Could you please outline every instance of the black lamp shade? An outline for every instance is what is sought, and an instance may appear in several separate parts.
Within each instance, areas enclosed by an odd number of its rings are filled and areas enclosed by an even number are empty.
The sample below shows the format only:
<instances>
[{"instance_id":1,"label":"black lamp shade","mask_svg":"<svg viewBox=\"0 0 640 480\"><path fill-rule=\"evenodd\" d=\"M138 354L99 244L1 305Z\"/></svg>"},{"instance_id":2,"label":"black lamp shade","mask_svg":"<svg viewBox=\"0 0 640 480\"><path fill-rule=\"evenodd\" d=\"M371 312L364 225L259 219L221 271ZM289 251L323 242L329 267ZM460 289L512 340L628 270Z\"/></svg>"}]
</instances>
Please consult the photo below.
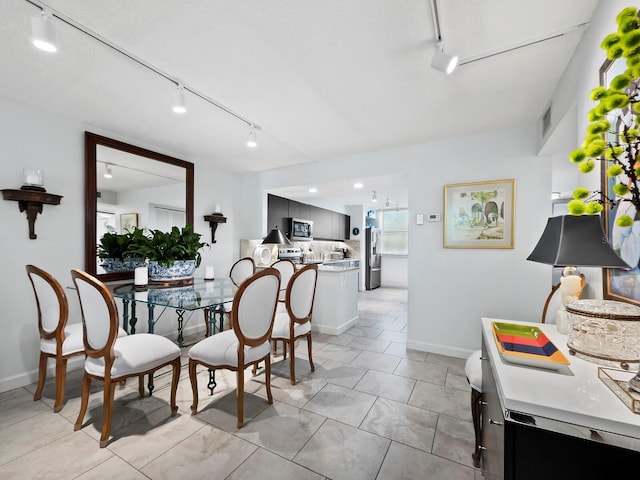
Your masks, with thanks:
<instances>
[{"instance_id":1,"label":"black lamp shade","mask_svg":"<svg viewBox=\"0 0 640 480\"><path fill-rule=\"evenodd\" d=\"M561 267L567 266L613 268L630 269L629 265L616 254L610 246L602 228L599 215L588 215L578 216L567 215L549 218L545 230L533 251L527 259L533 261Z\"/></svg>"},{"instance_id":2,"label":"black lamp shade","mask_svg":"<svg viewBox=\"0 0 640 480\"><path fill-rule=\"evenodd\" d=\"M279 244L290 245L291 243L290 241L277 226L270 231L268 235L264 238L262 244Z\"/></svg>"}]
</instances>

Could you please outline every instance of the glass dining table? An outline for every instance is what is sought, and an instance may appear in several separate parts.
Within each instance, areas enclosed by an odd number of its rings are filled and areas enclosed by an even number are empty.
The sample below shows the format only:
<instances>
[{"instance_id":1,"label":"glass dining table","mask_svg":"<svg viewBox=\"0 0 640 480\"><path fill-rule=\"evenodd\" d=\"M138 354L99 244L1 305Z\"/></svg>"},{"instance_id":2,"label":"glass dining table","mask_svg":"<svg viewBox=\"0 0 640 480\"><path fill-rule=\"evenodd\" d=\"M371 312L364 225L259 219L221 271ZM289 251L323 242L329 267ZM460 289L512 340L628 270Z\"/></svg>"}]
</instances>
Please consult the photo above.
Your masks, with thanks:
<instances>
[{"instance_id":1,"label":"glass dining table","mask_svg":"<svg viewBox=\"0 0 640 480\"><path fill-rule=\"evenodd\" d=\"M131 283L107 285L115 298L119 298L123 302L122 321L122 328L129 333L135 334L137 321L136 311L138 303L146 304L148 313L148 333L154 333L155 325L165 313L167 309L175 311L177 318L178 335L176 340L180 347L184 346L183 328L187 311L191 314L199 310L204 311L204 320L206 327L206 336L222 331L225 312L231 309L233 298L238 288L228 276L212 280L194 279L190 285L176 286L150 285L146 288L142 289ZM208 386L212 395L216 384L214 371L210 369ZM153 375L149 375L148 391L153 392ZM216 326L216 316L219 320Z\"/></svg>"},{"instance_id":2,"label":"glass dining table","mask_svg":"<svg viewBox=\"0 0 640 480\"><path fill-rule=\"evenodd\" d=\"M227 276L213 280L194 279L190 285L178 286L150 285L146 288L142 289L131 283L107 285L114 296L123 302L122 321L122 328L129 333L134 334L136 330L137 319L136 312L138 303L146 304L148 313L148 333L154 333L155 325L162 317L168 309L175 311L177 318L178 335L177 342L181 348L184 343L183 330L186 313L200 310L204 311L204 318L207 336L223 329L224 314L226 310L230 309L237 287ZM219 321L216 327L216 316Z\"/></svg>"}]
</instances>

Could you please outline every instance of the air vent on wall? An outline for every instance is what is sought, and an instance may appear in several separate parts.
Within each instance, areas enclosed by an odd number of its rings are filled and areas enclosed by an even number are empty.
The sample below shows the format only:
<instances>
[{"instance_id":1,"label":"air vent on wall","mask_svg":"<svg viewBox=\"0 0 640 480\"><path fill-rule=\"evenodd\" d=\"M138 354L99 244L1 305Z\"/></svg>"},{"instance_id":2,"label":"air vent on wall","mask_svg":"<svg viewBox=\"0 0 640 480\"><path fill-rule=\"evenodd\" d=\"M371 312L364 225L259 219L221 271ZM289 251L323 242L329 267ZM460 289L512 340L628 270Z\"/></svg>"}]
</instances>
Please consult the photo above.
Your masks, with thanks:
<instances>
[{"instance_id":1,"label":"air vent on wall","mask_svg":"<svg viewBox=\"0 0 640 480\"><path fill-rule=\"evenodd\" d=\"M551 125L551 104L544 113L542 117L542 137L545 137Z\"/></svg>"}]
</instances>

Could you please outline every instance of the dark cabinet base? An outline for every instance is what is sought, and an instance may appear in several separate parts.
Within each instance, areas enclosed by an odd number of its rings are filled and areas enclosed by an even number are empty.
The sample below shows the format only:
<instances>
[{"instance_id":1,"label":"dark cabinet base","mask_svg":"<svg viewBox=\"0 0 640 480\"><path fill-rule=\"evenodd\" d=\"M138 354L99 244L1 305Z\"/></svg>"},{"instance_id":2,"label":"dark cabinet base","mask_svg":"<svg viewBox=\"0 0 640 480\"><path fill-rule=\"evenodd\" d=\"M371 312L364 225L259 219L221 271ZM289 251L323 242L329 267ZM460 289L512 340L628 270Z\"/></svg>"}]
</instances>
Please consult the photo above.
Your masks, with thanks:
<instances>
[{"instance_id":1,"label":"dark cabinet base","mask_svg":"<svg viewBox=\"0 0 640 480\"><path fill-rule=\"evenodd\" d=\"M628 477L636 477L638 473L637 467L640 463L640 452L628 450L594 441L579 438L507 421L505 433L505 479L521 480L560 479L601 480Z\"/></svg>"}]
</instances>

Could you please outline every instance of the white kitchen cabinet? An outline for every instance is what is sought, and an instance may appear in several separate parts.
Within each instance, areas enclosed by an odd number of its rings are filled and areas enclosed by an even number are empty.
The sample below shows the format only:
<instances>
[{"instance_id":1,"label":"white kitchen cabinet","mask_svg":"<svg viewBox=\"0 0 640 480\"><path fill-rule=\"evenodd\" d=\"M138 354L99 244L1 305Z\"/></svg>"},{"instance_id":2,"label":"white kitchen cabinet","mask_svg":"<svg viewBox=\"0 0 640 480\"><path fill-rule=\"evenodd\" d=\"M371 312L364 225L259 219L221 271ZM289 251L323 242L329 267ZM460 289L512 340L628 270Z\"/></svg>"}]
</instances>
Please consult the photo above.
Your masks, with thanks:
<instances>
[{"instance_id":1,"label":"white kitchen cabinet","mask_svg":"<svg viewBox=\"0 0 640 480\"><path fill-rule=\"evenodd\" d=\"M339 335L353 326L358 318L358 296L359 268L355 267L335 266L320 266L319 271L312 320L312 331L334 335Z\"/></svg>"}]
</instances>

